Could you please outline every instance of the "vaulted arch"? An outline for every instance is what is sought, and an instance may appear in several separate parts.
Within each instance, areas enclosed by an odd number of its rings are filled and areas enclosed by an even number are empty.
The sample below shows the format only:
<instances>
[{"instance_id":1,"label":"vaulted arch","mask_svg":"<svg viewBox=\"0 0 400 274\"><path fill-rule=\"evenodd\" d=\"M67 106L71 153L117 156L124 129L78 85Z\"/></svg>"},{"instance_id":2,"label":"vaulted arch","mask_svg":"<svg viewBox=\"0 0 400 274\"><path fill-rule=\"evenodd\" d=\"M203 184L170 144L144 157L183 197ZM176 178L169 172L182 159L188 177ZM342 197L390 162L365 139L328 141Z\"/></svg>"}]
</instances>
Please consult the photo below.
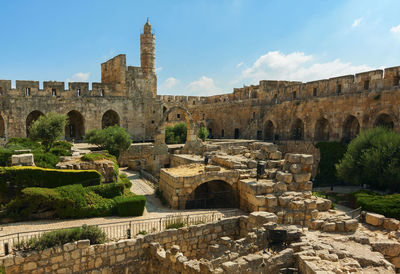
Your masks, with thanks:
<instances>
[{"instance_id":1,"label":"vaulted arch","mask_svg":"<svg viewBox=\"0 0 400 274\"><path fill-rule=\"evenodd\" d=\"M385 113L381 113L375 120L373 126L375 127L380 126L385 127L391 129L395 128L394 127L394 122L391 116Z\"/></svg>"},{"instance_id":2,"label":"vaulted arch","mask_svg":"<svg viewBox=\"0 0 400 274\"><path fill-rule=\"evenodd\" d=\"M293 140L303 140L304 138L304 125L303 121L299 118L297 118L292 125L291 130L291 136Z\"/></svg>"},{"instance_id":3,"label":"vaulted arch","mask_svg":"<svg viewBox=\"0 0 400 274\"><path fill-rule=\"evenodd\" d=\"M44 115L41 111L35 110L31 112L30 112L27 117L26 120L26 135L28 138L30 134L29 132L32 125L39 117Z\"/></svg>"},{"instance_id":4,"label":"vaulted arch","mask_svg":"<svg viewBox=\"0 0 400 274\"><path fill-rule=\"evenodd\" d=\"M346 119L343 124L342 139L345 142L349 142L353 139L359 134L360 130L360 124L358 120L355 116L351 115L349 115Z\"/></svg>"},{"instance_id":5,"label":"vaulted arch","mask_svg":"<svg viewBox=\"0 0 400 274\"><path fill-rule=\"evenodd\" d=\"M85 128L83 115L78 111L74 110L70 111L67 115L68 117L68 122L65 129L65 138L68 140L82 140L84 136L85 132Z\"/></svg>"},{"instance_id":6,"label":"vaulted arch","mask_svg":"<svg viewBox=\"0 0 400 274\"><path fill-rule=\"evenodd\" d=\"M270 120L269 120L265 123L264 128L264 140L269 141L274 141L275 129L273 122Z\"/></svg>"},{"instance_id":7,"label":"vaulted arch","mask_svg":"<svg viewBox=\"0 0 400 274\"><path fill-rule=\"evenodd\" d=\"M109 126L120 125L120 118L117 112L113 110L109 110L105 112L102 117L102 129L109 127Z\"/></svg>"},{"instance_id":8,"label":"vaulted arch","mask_svg":"<svg viewBox=\"0 0 400 274\"><path fill-rule=\"evenodd\" d=\"M324 118L319 118L321 119L318 119L315 126L314 139L314 140L319 141L328 141L329 139L329 124L328 120Z\"/></svg>"}]
</instances>

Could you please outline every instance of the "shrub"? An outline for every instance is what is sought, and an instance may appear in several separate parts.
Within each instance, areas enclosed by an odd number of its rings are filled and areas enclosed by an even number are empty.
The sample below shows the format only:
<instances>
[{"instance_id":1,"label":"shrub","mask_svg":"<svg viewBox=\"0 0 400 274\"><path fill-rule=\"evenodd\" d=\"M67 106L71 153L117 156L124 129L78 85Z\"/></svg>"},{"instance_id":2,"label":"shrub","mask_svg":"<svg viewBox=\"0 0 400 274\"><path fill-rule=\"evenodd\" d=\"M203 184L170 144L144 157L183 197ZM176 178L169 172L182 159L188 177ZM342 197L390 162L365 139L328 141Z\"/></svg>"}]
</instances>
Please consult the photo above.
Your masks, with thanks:
<instances>
[{"instance_id":1,"label":"shrub","mask_svg":"<svg viewBox=\"0 0 400 274\"><path fill-rule=\"evenodd\" d=\"M146 203L146 199L144 196L140 195L136 195L132 197L121 196L115 197L114 200L116 203L116 209L118 213L119 216L142 216L143 214Z\"/></svg>"},{"instance_id":2,"label":"shrub","mask_svg":"<svg viewBox=\"0 0 400 274\"><path fill-rule=\"evenodd\" d=\"M106 149L108 152L116 157L118 157L121 151L126 150L131 146L131 140L129 135L125 129L116 125L115 126L111 126L104 129L100 130L95 129L88 132L85 136L85 141L90 142L88 143L94 144L103 149Z\"/></svg>"},{"instance_id":3,"label":"shrub","mask_svg":"<svg viewBox=\"0 0 400 274\"><path fill-rule=\"evenodd\" d=\"M104 184L93 186L88 187L88 190L92 191L104 198L113 198L117 196L121 196L124 193L125 185L124 183L110 183L108 184Z\"/></svg>"},{"instance_id":4,"label":"shrub","mask_svg":"<svg viewBox=\"0 0 400 274\"><path fill-rule=\"evenodd\" d=\"M55 168L58 162L59 162L59 158L58 156L51 153L35 153L33 154L34 158L34 161L36 166L44 168Z\"/></svg>"},{"instance_id":5,"label":"shrub","mask_svg":"<svg viewBox=\"0 0 400 274\"><path fill-rule=\"evenodd\" d=\"M53 188L66 185L75 184L82 184L83 186L98 185L101 183L101 174L96 171L88 170L87 171L81 170L65 170L47 169L35 167L0 167L0 201L4 202L11 199L21 192L21 190L27 187L38 187Z\"/></svg>"},{"instance_id":6,"label":"shrub","mask_svg":"<svg viewBox=\"0 0 400 274\"><path fill-rule=\"evenodd\" d=\"M171 223L166 226L166 229L176 229L184 227L186 225L181 221L178 221Z\"/></svg>"},{"instance_id":7,"label":"shrub","mask_svg":"<svg viewBox=\"0 0 400 274\"><path fill-rule=\"evenodd\" d=\"M353 194L356 200L356 205L362 207L363 210L385 215L387 217L400 219L400 194L384 195L380 195L380 194L368 191L360 191Z\"/></svg>"},{"instance_id":8,"label":"shrub","mask_svg":"<svg viewBox=\"0 0 400 274\"><path fill-rule=\"evenodd\" d=\"M68 116L49 112L48 114L41 116L34 122L29 130L32 140L40 140L42 145L43 145L47 153L52 147L54 142L63 135L67 121L67 117Z\"/></svg>"},{"instance_id":9,"label":"shrub","mask_svg":"<svg viewBox=\"0 0 400 274\"><path fill-rule=\"evenodd\" d=\"M9 149L5 148L0 148L0 166L8 166L10 164L10 160L13 153L13 151Z\"/></svg>"},{"instance_id":10,"label":"shrub","mask_svg":"<svg viewBox=\"0 0 400 274\"><path fill-rule=\"evenodd\" d=\"M118 178L118 183L119 183L123 184L125 188L129 190L132 186L132 182L129 179L126 174L120 174Z\"/></svg>"},{"instance_id":11,"label":"shrub","mask_svg":"<svg viewBox=\"0 0 400 274\"><path fill-rule=\"evenodd\" d=\"M198 137L203 141L205 141L208 137L209 133L207 129L203 126L202 125L199 129L198 133Z\"/></svg>"},{"instance_id":12,"label":"shrub","mask_svg":"<svg viewBox=\"0 0 400 274\"><path fill-rule=\"evenodd\" d=\"M91 244L98 244L105 243L107 237L105 233L101 229L96 226L87 226L85 225L80 228L70 228L57 230L45 233L38 238L32 238L26 242L24 241L17 245L16 244L16 248L20 250L42 250L56 246L60 246L67 243L76 241L80 240L89 239Z\"/></svg>"},{"instance_id":13,"label":"shrub","mask_svg":"<svg viewBox=\"0 0 400 274\"><path fill-rule=\"evenodd\" d=\"M62 203L58 203L54 204L58 217L63 218L75 218L84 217L81 211L81 209L86 207L87 205L85 194L85 190L82 185L76 184L78 185L69 185L56 188L55 190L60 196L62 200Z\"/></svg>"},{"instance_id":14,"label":"shrub","mask_svg":"<svg viewBox=\"0 0 400 274\"><path fill-rule=\"evenodd\" d=\"M165 130L165 142L168 144L181 144L186 142L187 132L187 127L186 123L179 123L172 127L167 127Z\"/></svg>"},{"instance_id":15,"label":"shrub","mask_svg":"<svg viewBox=\"0 0 400 274\"><path fill-rule=\"evenodd\" d=\"M346 145L338 142L319 142L314 146L319 149L320 153L320 161L318 167L318 172L315 179L315 185L331 185L340 182L339 178L337 177L335 165L340 161L346 151L347 147Z\"/></svg>"},{"instance_id":16,"label":"shrub","mask_svg":"<svg viewBox=\"0 0 400 274\"><path fill-rule=\"evenodd\" d=\"M382 127L378 127L360 133L348 146L348 149L340 163L336 165L338 176L345 181L356 185L367 184L376 189L396 191L400 191L400 134L388 129Z\"/></svg>"}]
</instances>

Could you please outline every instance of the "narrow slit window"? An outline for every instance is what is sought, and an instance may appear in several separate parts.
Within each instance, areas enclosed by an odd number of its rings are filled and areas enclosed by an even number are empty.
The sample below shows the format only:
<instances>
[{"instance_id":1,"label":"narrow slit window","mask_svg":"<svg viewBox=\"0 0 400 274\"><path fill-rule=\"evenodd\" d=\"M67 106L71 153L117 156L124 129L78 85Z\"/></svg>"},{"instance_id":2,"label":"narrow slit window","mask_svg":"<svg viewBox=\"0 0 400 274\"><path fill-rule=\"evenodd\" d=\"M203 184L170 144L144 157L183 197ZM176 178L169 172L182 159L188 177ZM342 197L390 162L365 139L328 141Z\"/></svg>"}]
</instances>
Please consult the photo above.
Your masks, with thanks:
<instances>
[{"instance_id":1,"label":"narrow slit window","mask_svg":"<svg viewBox=\"0 0 400 274\"><path fill-rule=\"evenodd\" d=\"M77 89L77 95L78 97L81 96L81 90L79 89Z\"/></svg>"},{"instance_id":2,"label":"narrow slit window","mask_svg":"<svg viewBox=\"0 0 400 274\"><path fill-rule=\"evenodd\" d=\"M370 86L370 82L371 81L367 80L365 81L364 82L364 90L369 90Z\"/></svg>"},{"instance_id":3,"label":"narrow slit window","mask_svg":"<svg viewBox=\"0 0 400 274\"><path fill-rule=\"evenodd\" d=\"M297 97L296 91L293 91L292 94L292 99L296 99Z\"/></svg>"},{"instance_id":4,"label":"narrow slit window","mask_svg":"<svg viewBox=\"0 0 400 274\"><path fill-rule=\"evenodd\" d=\"M338 84L337 87L336 92L337 90L337 94L341 94L342 90L342 88L341 84Z\"/></svg>"},{"instance_id":5,"label":"narrow slit window","mask_svg":"<svg viewBox=\"0 0 400 274\"><path fill-rule=\"evenodd\" d=\"M57 89L52 89L52 96L56 96L57 95L56 90Z\"/></svg>"},{"instance_id":6,"label":"narrow slit window","mask_svg":"<svg viewBox=\"0 0 400 274\"><path fill-rule=\"evenodd\" d=\"M314 88L313 91L313 96L317 96L317 88Z\"/></svg>"},{"instance_id":7,"label":"narrow slit window","mask_svg":"<svg viewBox=\"0 0 400 274\"><path fill-rule=\"evenodd\" d=\"M30 96L30 88L26 88L26 96Z\"/></svg>"},{"instance_id":8,"label":"narrow slit window","mask_svg":"<svg viewBox=\"0 0 400 274\"><path fill-rule=\"evenodd\" d=\"M102 89L100 89L100 97L103 97L104 95L104 90Z\"/></svg>"}]
</instances>

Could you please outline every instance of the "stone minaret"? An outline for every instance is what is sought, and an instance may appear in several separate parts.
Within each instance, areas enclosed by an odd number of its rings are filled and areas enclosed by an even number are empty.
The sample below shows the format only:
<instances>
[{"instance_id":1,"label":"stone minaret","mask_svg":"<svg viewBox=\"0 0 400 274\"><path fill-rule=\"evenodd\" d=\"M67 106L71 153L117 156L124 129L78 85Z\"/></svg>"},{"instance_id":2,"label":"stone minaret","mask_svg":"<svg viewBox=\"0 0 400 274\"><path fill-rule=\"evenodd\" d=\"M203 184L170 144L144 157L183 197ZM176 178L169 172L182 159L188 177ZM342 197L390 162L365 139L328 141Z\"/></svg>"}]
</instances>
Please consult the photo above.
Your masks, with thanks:
<instances>
[{"instance_id":1,"label":"stone minaret","mask_svg":"<svg viewBox=\"0 0 400 274\"><path fill-rule=\"evenodd\" d=\"M144 74L154 74L155 72L155 36L153 33L152 35L151 26L147 18L147 22L144 26L144 31L142 35L141 33L140 40L141 62L141 67Z\"/></svg>"}]
</instances>

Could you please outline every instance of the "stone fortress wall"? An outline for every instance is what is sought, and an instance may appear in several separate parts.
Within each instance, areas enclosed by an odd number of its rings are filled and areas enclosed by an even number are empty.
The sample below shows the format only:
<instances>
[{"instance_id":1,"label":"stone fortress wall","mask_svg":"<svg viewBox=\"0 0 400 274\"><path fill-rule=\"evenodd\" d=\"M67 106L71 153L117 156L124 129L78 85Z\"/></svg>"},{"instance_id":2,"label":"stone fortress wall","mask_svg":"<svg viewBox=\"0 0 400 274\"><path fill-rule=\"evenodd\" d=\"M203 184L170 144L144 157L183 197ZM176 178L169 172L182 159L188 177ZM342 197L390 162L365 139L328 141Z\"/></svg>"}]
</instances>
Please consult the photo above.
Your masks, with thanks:
<instances>
[{"instance_id":1,"label":"stone fortress wall","mask_svg":"<svg viewBox=\"0 0 400 274\"><path fill-rule=\"evenodd\" d=\"M30 124L40 115L53 111L69 115L72 125L66 128L66 139L81 139L84 133L91 129L117 124L127 129L134 141L154 140L158 127L185 120L186 116L182 113L182 109L190 114L195 126L203 125L209 129L211 138L231 139L236 138L275 141L287 141L306 142L351 140L361 130L378 125L385 125L400 131L399 121L400 113L395 103L400 101L399 83L400 75L400 66L305 83L290 81L260 81L258 85L246 86L234 89L233 93L206 97L157 95L157 79L155 73L155 37L148 22L144 26L140 44L141 60L141 67L126 66L126 55L121 54L101 64L101 83L93 83L91 90L88 83L69 83L66 90L63 82L44 82L42 89L37 81L16 81L16 87L12 89L10 80L0 80L0 134L5 142L9 137L22 137L27 135ZM166 122L162 116L174 107L179 107L170 112Z\"/></svg>"}]
</instances>

